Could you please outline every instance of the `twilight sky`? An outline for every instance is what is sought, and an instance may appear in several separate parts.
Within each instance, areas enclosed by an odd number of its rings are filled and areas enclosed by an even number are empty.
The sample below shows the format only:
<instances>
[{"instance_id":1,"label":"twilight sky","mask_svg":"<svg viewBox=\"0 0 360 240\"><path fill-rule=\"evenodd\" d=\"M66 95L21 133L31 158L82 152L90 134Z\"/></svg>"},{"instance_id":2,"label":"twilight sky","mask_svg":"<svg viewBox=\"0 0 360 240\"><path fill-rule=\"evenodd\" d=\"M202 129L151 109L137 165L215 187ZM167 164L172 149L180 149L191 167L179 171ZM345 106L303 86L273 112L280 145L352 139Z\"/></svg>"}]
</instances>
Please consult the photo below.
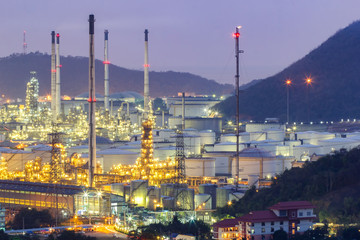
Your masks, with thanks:
<instances>
[{"instance_id":1,"label":"twilight sky","mask_svg":"<svg viewBox=\"0 0 360 240\"><path fill-rule=\"evenodd\" d=\"M238 25L242 25L240 44L245 53L241 57L241 84L255 79L264 78L276 73L300 58L319 45L338 30L359 19L360 0L184 0L64 0L60 1L46 0L16 0L2 2L0 10L0 58L15 52L22 52L23 30L27 31L28 52L50 52L50 33L53 29L61 35L61 55L88 56L88 14L94 14L96 19L95 28L95 40L96 58L103 59L103 45L104 29L109 29L109 59L113 64L132 69L143 69L143 51L144 29L149 28L149 52L150 70L161 71L173 70L193 73L223 83L233 83L235 69L233 32Z\"/></svg>"}]
</instances>

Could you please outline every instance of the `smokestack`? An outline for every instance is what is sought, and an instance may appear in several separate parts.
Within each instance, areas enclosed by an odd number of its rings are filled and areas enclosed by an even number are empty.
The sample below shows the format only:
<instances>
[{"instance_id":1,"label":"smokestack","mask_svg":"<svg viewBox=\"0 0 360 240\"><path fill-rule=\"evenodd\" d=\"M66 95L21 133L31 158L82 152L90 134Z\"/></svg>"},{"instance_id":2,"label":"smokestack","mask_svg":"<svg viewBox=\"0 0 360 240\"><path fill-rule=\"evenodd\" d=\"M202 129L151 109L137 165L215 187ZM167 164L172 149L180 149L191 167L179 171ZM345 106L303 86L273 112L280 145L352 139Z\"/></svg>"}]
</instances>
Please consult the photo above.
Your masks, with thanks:
<instances>
[{"instance_id":1,"label":"smokestack","mask_svg":"<svg viewBox=\"0 0 360 240\"><path fill-rule=\"evenodd\" d=\"M145 46L144 65L144 114L145 118L147 118L149 111L149 75L148 70L149 66L148 59L148 31L149 30L145 29Z\"/></svg>"},{"instance_id":2,"label":"smokestack","mask_svg":"<svg viewBox=\"0 0 360 240\"><path fill-rule=\"evenodd\" d=\"M52 39L51 46L51 110L53 118L53 121L56 121L56 80L56 72L55 53L55 31L52 31L51 34L51 41Z\"/></svg>"},{"instance_id":3,"label":"smokestack","mask_svg":"<svg viewBox=\"0 0 360 240\"><path fill-rule=\"evenodd\" d=\"M185 94L183 91L182 96L182 130L186 129L185 128Z\"/></svg>"},{"instance_id":4,"label":"smokestack","mask_svg":"<svg viewBox=\"0 0 360 240\"><path fill-rule=\"evenodd\" d=\"M104 43L104 105L105 111L109 111L109 63L110 63L108 59L108 30L105 30L104 33L104 38L105 36Z\"/></svg>"},{"instance_id":5,"label":"smokestack","mask_svg":"<svg viewBox=\"0 0 360 240\"><path fill-rule=\"evenodd\" d=\"M56 35L56 95L56 116L57 118L60 114L61 112L61 104L60 85L61 81L60 78L60 66L61 68L60 60L59 43L60 39L60 35L58 32Z\"/></svg>"},{"instance_id":6,"label":"smokestack","mask_svg":"<svg viewBox=\"0 0 360 240\"><path fill-rule=\"evenodd\" d=\"M95 120L95 105L96 101L95 94L95 68L94 45L94 25L95 19L92 13L89 17L89 47L90 45L89 52L89 100L88 98L89 106L89 176L89 187L92 188L94 183L94 175L96 164L96 143Z\"/></svg>"}]
</instances>

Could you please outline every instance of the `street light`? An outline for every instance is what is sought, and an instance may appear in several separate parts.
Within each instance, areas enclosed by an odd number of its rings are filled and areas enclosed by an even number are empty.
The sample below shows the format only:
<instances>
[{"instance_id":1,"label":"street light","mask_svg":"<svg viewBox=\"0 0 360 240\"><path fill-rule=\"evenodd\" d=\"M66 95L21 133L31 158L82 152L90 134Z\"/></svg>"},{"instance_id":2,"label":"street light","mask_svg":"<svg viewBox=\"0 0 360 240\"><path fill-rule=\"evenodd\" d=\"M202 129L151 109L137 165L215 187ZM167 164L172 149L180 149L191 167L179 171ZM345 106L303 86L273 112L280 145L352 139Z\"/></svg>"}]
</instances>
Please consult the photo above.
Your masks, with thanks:
<instances>
[{"instance_id":1,"label":"street light","mask_svg":"<svg viewBox=\"0 0 360 240\"><path fill-rule=\"evenodd\" d=\"M285 82L287 91L287 121L288 125L290 123L289 118L289 89L292 83L293 82L289 79L288 78Z\"/></svg>"}]
</instances>

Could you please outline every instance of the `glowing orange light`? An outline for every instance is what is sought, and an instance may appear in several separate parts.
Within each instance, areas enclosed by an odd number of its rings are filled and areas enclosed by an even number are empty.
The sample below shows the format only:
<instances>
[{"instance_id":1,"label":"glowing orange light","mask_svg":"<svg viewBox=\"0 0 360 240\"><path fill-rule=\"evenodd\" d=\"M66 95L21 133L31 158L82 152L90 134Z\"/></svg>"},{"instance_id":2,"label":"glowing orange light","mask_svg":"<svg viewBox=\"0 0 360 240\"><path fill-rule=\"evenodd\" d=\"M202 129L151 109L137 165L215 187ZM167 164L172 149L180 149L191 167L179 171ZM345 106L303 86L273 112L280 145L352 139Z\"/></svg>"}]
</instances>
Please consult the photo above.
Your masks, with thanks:
<instances>
[{"instance_id":1,"label":"glowing orange light","mask_svg":"<svg viewBox=\"0 0 360 240\"><path fill-rule=\"evenodd\" d=\"M71 100L71 97L66 95L64 95L63 98L63 100Z\"/></svg>"},{"instance_id":2,"label":"glowing orange light","mask_svg":"<svg viewBox=\"0 0 360 240\"><path fill-rule=\"evenodd\" d=\"M307 77L305 80L307 85L311 85L312 81L312 78L311 77Z\"/></svg>"},{"instance_id":3,"label":"glowing orange light","mask_svg":"<svg viewBox=\"0 0 360 240\"><path fill-rule=\"evenodd\" d=\"M292 83L293 82L289 79L287 79L285 83L286 83L286 85L290 86Z\"/></svg>"}]
</instances>

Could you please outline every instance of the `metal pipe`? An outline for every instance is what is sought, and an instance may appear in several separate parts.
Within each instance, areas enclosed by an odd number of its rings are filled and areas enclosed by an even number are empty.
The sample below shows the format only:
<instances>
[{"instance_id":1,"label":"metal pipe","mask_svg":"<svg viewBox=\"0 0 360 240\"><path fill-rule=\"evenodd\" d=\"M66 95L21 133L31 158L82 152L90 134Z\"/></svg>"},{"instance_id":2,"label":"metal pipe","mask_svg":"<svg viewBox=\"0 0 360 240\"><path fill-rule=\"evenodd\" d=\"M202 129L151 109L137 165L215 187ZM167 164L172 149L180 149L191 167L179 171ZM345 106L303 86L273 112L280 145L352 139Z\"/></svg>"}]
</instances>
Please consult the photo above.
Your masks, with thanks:
<instances>
[{"instance_id":1,"label":"metal pipe","mask_svg":"<svg viewBox=\"0 0 360 240\"><path fill-rule=\"evenodd\" d=\"M110 63L108 59L108 30L105 30L104 33L104 73L104 105L105 111L109 111L109 63Z\"/></svg>"},{"instance_id":2,"label":"metal pipe","mask_svg":"<svg viewBox=\"0 0 360 240\"><path fill-rule=\"evenodd\" d=\"M145 43L144 62L144 113L145 119L149 113L149 91L149 74L148 70L149 66L148 59L148 31L149 30L145 29Z\"/></svg>"},{"instance_id":3,"label":"metal pipe","mask_svg":"<svg viewBox=\"0 0 360 240\"><path fill-rule=\"evenodd\" d=\"M183 91L182 96L182 130L186 129L185 128L185 94Z\"/></svg>"},{"instance_id":4,"label":"metal pipe","mask_svg":"<svg viewBox=\"0 0 360 240\"><path fill-rule=\"evenodd\" d=\"M51 42L52 40L51 47L51 109L53 120L54 121L56 121L56 73L55 52L55 31L52 31L51 34Z\"/></svg>"},{"instance_id":5,"label":"metal pipe","mask_svg":"<svg viewBox=\"0 0 360 240\"><path fill-rule=\"evenodd\" d=\"M58 117L60 115L61 111L61 101L60 86L61 82L60 75L60 66L61 68L60 60L59 43L60 39L60 35L58 32L56 35L56 117Z\"/></svg>"},{"instance_id":6,"label":"metal pipe","mask_svg":"<svg viewBox=\"0 0 360 240\"><path fill-rule=\"evenodd\" d=\"M96 101L95 94L95 67L94 44L94 21L95 23L94 15L90 14L89 17L89 100L88 98L89 106L89 188L93 187L94 181L94 173L96 169L96 141L95 120L95 105Z\"/></svg>"}]
</instances>

